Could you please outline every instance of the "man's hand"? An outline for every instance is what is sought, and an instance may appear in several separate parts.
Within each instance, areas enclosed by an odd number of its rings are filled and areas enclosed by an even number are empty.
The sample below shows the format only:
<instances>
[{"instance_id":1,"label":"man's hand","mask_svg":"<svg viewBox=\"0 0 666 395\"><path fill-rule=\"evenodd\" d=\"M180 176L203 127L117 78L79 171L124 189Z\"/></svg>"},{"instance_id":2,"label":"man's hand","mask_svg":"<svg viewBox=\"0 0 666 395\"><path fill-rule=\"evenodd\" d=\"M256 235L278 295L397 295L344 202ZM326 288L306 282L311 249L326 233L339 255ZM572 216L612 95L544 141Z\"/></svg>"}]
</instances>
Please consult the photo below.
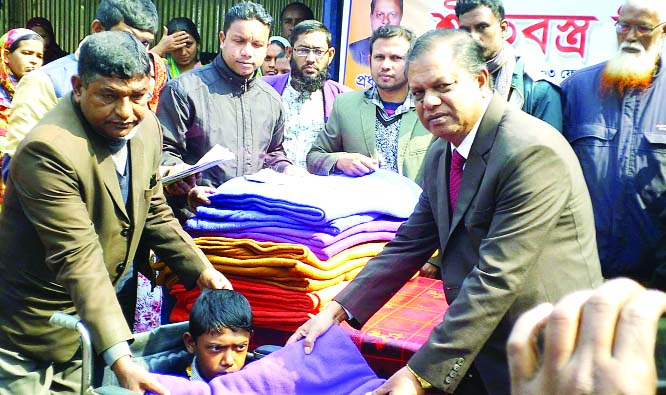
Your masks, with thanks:
<instances>
[{"instance_id":1,"label":"man's hand","mask_svg":"<svg viewBox=\"0 0 666 395\"><path fill-rule=\"evenodd\" d=\"M284 168L283 173L284 174L294 176L306 176L310 174L307 170L299 166L293 165L289 165Z\"/></svg>"},{"instance_id":2,"label":"man's hand","mask_svg":"<svg viewBox=\"0 0 666 395\"><path fill-rule=\"evenodd\" d=\"M214 289L233 289L232 285L226 277L220 272L213 268L209 268L202 271L197 281L197 286L201 289L207 288Z\"/></svg>"},{"instance_id":3,"label":"man's hand","mask_svg":"<svg viewBox=\"0 0 666 395\"><path fill-rule=\"evenodd\" d=\"M117 360L111 367L117 378L121 386L134 392L143 393L146 391L151 391L159 395L169 395L169 391L165 388L148 372L142 367L133 362L130 356L124 356Z\"/></svg>"},{"instance_id":4,"label":"man's hand","mask_svg":"<svg viewBox=\"0 0 666 395\"><path fill-rule=\"evenodd\" d=\"M187 197L187 201L188 205L193 212L197 209L195 208L202 205L209 205L212 203L208 198L208 196L216 192L216 189L211 187L205 186L196 186L190 190Z\"/></svg>"},{"instance_id":5,"label":"man's hand","mask_svg":"<svg viewBox=\"0 0 666 395\"><path fill-rule=\"evenodd\" d=\"M151 49L155 53L162 57L166 57L167 54L181 48L185 46L189 36L188 32L182 31L177 31L168 36L168 30L166 26L163 26L162 37L158 44Z\"/></svg>"},{"instance_id":6,"label":"man's hand","mask_svg":"<svg viewBox=\"0 0 666 395\"><path fill-rule=\"evenodd\" d=\"M164 191L166 196L176 196L187 195L192 188L196 186L196 183L201 173L197 173L192 175L168 185L164 186ZM186 164L180 164L182 165L166 166L160 166L161 173L165 176L176 173L181 170L190 166Z\"/></svg>"},{"instance_id":7,"label":"man's hand","mask_svg":"<svg viewBox=\"0 0 666 395\"><path fill-rule=\"evenodd\" d=\"M431 278L437 278L438 271L439 267L428 262L422 266L420 270L420 274L422 277Z\"/></svg>"},{"instance_id":8,"label":"man's hand","mask_svg":"<svg viewBox=\"0 0 666 395\"><path fill-rule=\"evenodd\" d=\"M325 306L323 310L298 328L292 336L288 339L286 344L291 344L305 337L304 350L306 354L310 354L314 346L315 340L330 328L334 324L338 324L349 318L340 304L335 301L331 301Z\"/></svg>"},{"instance_id":9,"label":"man's hand","mask_svg":"<svg viewBox=\"0 0 666 395\"><path fill-rule=\"evenodd\" d=\"M579 291L566 296L554 306L547 304L540 305L522 315L516 323L508 340L507 347L513 395L561 395L654 394L656 390L656 371L654 354L658 319L666 310L666 293L654 290L647 290L633 280L625 279L617 279L606 282L595 291ZM543 352L538 351L538 337L543 330Z\"/></svg>"},{"instance_id":10,"label":"man's hand","mask_svg":"<svg viewBox=\"0 0 666 395\"><path fill-rule=\"evenodd\" d=\"M377 160L358 153L343 153L337 160L335 165L338 170L349 176L362 176L374 172L379 168L379 164Z\"/></svg>"},{"instance_id":11,"label":"man's hand","mask_svg":"<svg viewBox=\"0 0 666 395\"><path fill-rule=\"evenodd\" d=\"M396 372L381 386L375 390L366 394L367 395L382 395L386 394L395 395L421 395L425 393L425 391L421 386L417 378L405 367Z\"/></svg>"}]
</instances>

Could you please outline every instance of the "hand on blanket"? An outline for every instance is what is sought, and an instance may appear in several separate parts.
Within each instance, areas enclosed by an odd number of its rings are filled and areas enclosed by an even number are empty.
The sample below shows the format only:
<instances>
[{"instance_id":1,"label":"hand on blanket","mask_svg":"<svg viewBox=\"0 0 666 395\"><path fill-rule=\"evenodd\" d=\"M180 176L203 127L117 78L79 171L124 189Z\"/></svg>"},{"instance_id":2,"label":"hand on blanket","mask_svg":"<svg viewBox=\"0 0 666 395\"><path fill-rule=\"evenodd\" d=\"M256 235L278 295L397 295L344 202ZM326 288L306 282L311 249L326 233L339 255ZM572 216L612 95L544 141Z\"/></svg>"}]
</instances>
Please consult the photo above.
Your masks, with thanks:
<instances>
[{"instance_id":1,"label":"hand on blanket","mask_svg":"<svg viewBox=\"0 0 666 395\"><path fill-rule=\"evenodd\" d=\"M232 285L226 277L221 273L214 268L209 268L202 271L197 281L197 286L201 289L207 288L214 289L233 289Z\"/></svg>"},{"instance_id":2,"label":"hand on blanket","mask_svg":"<svg viewBox=\"0 0 666 395\"><path fill-rule=\"evenodd\" d=\"M395 395L421 395L425 393L425 391L420 384L416 377L409 371L407 367L403 367L389 378L384 384L372 392L366 393L366 395L382 395L386 394Z\"/></svg>"},{"instance_id":3,"label":"hand on blanket","mask_svg":"<svg viewBox=\"0 0 666 395\"><path fill-rule=\"evenodd\" d=\"M306 176L310 174L306 169L299 166L293 165L289 165L284 168L283 173L287 175L295 176L300 177Z\"/></svg>"},{"instance_id":4,"label":"hand on blanket","mask_svg":"<svg viewBox=\"0 0 666 395\"><path fill-rule=\"evenodd\" d=\"M325 306L323 310L298 328L288 340L286 344L291 344L305 337L304 348L305 354L310 354L314 346L315 340L330 328L334 324L338 324L348 319L349 318L340 304L335 301L331 301Z\"/></svg>"},{"instance_id":5,"label":"hand on blanket","mask_svg":"<svg viewBox=\"0 0 666 395\"><path fill-rule=\"evenodd\" d=\"M379 161L358 153L343 153L337 160L335 166L338 170L343 172L346 175L356 177L375 172L379 167Z\"/></svg>"},{"instance_id":6,"label":"hand on blanket","mask_svg":"<svg viewBox=\"0 0 666 395\"><path fill-rule=\"evenodd\" d=\"M208 195L215 193L216 189L211 187L205 186L196 186L189 190L187 197L187 202L191 210L195 211L197 206L206 205L212 204L208 198Z\"/></svg>"},{"instance_id":7,"label":"hand on blanket","mask_svg":"<svg viewBox=\"0 0 666 395\"><path fill-rule=\"evenodd\" d=\"M130 390L131 391L143 394L146 390L159 395L169 395L169 391L159 383L142 367L133 362L130 356L128 355L117 360L112 366L112 368L121 386Z\"/></svg>"},{"instance_id":8,"label":"hand on blanket","mask_svg":"<svg viewBox=\"0 0 666 395\"><path fill-rule=\"evenodd\" d=\"M523 314L515 324L507 344L512 390L514 395L615 394L654 394L657 380L654 353L658 318L666 311L666 294L653 290L647 290L631 279L616 279L606 282L594 291L579 291L566 296L555 305L542 304ZM542 351L537 340L540 334L544 335Z\"/></svg>"}]
</instances>

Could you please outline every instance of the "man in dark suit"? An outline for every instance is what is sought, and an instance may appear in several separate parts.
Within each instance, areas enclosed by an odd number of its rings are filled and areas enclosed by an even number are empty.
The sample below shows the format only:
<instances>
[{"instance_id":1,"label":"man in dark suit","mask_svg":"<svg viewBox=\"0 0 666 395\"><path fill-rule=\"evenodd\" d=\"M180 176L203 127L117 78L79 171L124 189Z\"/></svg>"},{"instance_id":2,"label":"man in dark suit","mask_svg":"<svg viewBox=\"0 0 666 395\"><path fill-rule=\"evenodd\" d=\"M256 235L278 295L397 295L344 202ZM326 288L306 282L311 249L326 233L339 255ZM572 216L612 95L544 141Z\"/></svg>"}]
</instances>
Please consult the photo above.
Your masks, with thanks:
<instances>
[{"instance_id":1,"label":"man in dark suit","mask_svg":"<svg viewBox=\"0 0 666 395\"><path fill-rule=\"evenodd\" d=\"M510 394L510 384L505 344L513 323L519 314L541 302L554 301L572 290L594 287L602 283L594 235L594 225L589 195L575 155L563 137L547 123L508 106L503 98L492 94L482 50L469 34L461 31L441 29L428 32L417 40L408 56L408 79L421 123L438 139L426 155L423 193L412 215L382 252L319 314L299 328L290 341L305 337L306 353L314 346L314 340L332 324L347 320L355 327L361 326L416 272L439 246L443 259L441 271L449 307L443 320L432 332L428 340L401 369L373 394L421 394L431 386L456 394Z\"/></svg>"},{"instance_id":2,"label":"man in dark suit","mask_svg":"<svg viewBox=\"0 0 666 395\"><path fill-rule=\"evenodd\" d=\"M133 274L133 262L140 240L173 268L188 287L231 288L227 279L216 271L179 225L165 201L158 169L161 156L161 130L156 118L147 108L150 89L150 67L148 53L139 41L126 32L104 32L89 36L81 46L77 74L72 79L73 92L67 95L47 114L18 147L9 174L6 197L0 219L0 319L0 394L79 394L81 389L81 360L78 333L48 323L50 317L56 310L78 316L88 327L94 347L114 372L122 385L135 391L152 390L162 395L166 391L143 369L132 362L128 342L133 338L116 296L115 288L124 276ZM139 267L148 276L150 267Z\"/></svg>"}]
</instances>

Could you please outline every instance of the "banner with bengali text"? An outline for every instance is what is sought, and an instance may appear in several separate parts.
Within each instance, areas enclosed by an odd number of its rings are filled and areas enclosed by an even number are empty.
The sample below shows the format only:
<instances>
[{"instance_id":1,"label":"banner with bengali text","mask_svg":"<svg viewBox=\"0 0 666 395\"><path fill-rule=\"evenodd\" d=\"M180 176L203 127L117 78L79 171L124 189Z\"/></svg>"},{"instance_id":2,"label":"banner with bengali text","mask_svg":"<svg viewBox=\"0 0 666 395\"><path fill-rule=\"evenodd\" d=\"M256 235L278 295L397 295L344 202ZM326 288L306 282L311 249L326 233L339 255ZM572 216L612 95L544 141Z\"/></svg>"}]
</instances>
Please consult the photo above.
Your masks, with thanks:
<instances>
[{"instance_id":1,"label":"banner with bengali text","mask_svg":"<svg viewBox=\"0 0 666 395\"><path fill-rule=\"evenodd\" d=\"M577 69L604 61L616 51L617 43L614 26L622 0L556 0L503 0L509 28L506 38L536 71L540 71L546 79L558 84ZM353 89L363 89L373 85L369 67L354 60L348 45L371 36L370 17L370 0L345 0L341 52L341 62L339 80ZM455 0L404 0L404 10L401 25L410 29L418 35L435 28L458 28L458 22L454 12Z\"/></svg>"}]
</instances>

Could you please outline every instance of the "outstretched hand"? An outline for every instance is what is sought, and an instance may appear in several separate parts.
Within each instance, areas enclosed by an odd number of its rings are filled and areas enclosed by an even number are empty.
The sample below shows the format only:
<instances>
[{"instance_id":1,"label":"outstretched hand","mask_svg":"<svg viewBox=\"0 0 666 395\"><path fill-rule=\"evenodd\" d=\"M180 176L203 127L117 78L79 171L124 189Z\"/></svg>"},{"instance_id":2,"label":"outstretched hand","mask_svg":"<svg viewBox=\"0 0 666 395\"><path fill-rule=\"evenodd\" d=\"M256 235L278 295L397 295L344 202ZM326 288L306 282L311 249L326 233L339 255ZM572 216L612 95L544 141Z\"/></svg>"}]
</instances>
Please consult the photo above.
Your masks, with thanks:
<instances>
[{"instance_id":1,"label":"outstretched hand","mask_svg":"<svg viewBox=\"0 0 666 395\"><path fill-rule=\"evenodd\" d=\"M316 339L324 333L333 325L348 319L347 315L341 305L335 301L330 301L323 310L298 328L292 336L288 339L286 344L291 344L305 337L304 350L306 354L310 354L313 350Z\"/></svg>"},{"instance_id":2,"label":"outstretched hand","mask_svg":"<svg viewBox=\"0 0 666 395\"><path fill-rule=\"evenodd\" d=\"M111 367L121 386L131 391L143 394L146 390L158 395L170 395L169 391L164 387L147 371L141 366L134 363L129 355L127 355L117 360Z\"/></svg>"},{"instance_id":3,"label":"outstretched hand","mask_svg":"<svg viewBox=\"0 0 666 395\"><path fill-rule=\"evenodd\" d=\"M557 395L584 394L588 395L631 394L655 394L657 379L654 354L658 319L666 310L666 293L654 290L647 290L633 280L616 278L605 283L595 290L579 291L566 296L554 306L547 304L542 304L523 314L516 323L509 338L507 346L513 395ZM539 337L543 333L543 351L539 350Z\"/></svg>"}]
</instances>

